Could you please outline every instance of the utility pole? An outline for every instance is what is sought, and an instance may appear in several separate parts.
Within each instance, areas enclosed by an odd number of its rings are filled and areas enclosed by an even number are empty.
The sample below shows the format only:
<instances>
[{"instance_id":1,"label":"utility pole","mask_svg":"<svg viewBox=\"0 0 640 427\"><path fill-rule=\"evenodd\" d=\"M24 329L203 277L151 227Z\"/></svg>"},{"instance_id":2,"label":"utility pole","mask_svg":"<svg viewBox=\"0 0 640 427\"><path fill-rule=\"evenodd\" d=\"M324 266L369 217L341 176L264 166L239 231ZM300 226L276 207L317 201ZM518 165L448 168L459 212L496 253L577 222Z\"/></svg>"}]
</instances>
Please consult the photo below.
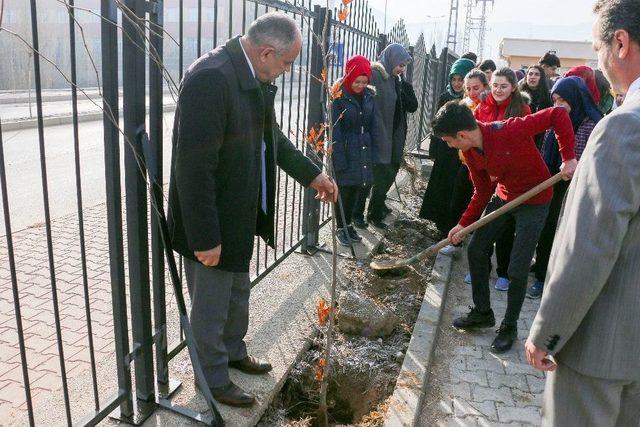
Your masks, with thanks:
<instances>
[{"instance_id":1,"label":"utility pole","mask_svg":"<svg viewBox=\"0 0 640 427\"><path fill-rule=\"evenodd\" d=\"M486 25L487 3L491 1L492 7L494 4L494 0L476 0L476 6L478 3L482 3L482 10L481 15L479 21L478 46L477 54L479 58L483 58L484 48L486 36Z\"/></svg>"},{"instance_id":2,"label":"utility pole","mask_svg":"<svg viewBox=\"0 0 640 427\"><path fill-rule=\"evenodd\" d=\"M462 48L462 52L466 52L469 51L470 44L471 34L473 27L473 19L472 15L473 7L473 0L466 0L465 9L466 7L465 21L463 41Z\"/></svg>"},{"instance_id":3,"label":"utility pole","mask_svg":"<svg viewBox=\"0 0 640 427\"><path fill-rule=\"evenodd\" d=\"M458 18L459 4L459 0L451 0L450 12L449 19L447 35L446 47L455 53L457 45L457 32Z\"/></svg>"}]
</instances>

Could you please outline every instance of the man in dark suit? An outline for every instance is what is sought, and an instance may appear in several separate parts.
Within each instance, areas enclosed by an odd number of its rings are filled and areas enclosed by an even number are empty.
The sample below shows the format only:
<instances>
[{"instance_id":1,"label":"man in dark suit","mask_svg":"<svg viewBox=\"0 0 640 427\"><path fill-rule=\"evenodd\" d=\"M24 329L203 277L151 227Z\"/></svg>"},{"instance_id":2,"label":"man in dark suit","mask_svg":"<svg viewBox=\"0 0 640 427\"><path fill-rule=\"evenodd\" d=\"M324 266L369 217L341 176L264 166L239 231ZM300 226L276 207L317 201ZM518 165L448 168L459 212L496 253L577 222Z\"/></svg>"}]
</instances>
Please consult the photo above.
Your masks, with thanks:
<instances>
[{"instance_id":1,"label":"man in dark suit","mask_svg":"<svg viewBox=\"0 0 640 427\"><path fill-rule=\"evenodd\" d=\"M276 165L303 185L317 189L320 200L336 202L337 188L331 179L324 174L287 139L277 125L273 106L277 87L270 83L290 69L301 49L303 39L295 21L281 13L267 13L253 22L246 35L230 39L225 45L203 55L190 66L182 80L175 119L168 217L172 242L176 251L185 257L185 272L192 303L191 318L197 348L212 395L220 402L235 406L251 406L256 399L229 380L229 366L250 374L262 374L271 370L271 364L248 355L244 339L248 326L250 284L249 269L255 234L261 236L269 245L274 246L274 224Z\"/></svg>"},{"instance_id":2,"label":"man in dark suit","mask_svg":"<svg viewBox=\"0 0 640 427\"><path fill-rule=\"evenodd\" d=\"M542 422L544 426L640 426L640 0L599 0L594 8L598 16L594 29L594 47L598 53L599 65L617 93L628 93L624 104L600 121L593 131L568 190L553 246L541 306L532 325L526 345L528 362L537 369L549 372L546 383Z\"/></svg>"}]
</instances>

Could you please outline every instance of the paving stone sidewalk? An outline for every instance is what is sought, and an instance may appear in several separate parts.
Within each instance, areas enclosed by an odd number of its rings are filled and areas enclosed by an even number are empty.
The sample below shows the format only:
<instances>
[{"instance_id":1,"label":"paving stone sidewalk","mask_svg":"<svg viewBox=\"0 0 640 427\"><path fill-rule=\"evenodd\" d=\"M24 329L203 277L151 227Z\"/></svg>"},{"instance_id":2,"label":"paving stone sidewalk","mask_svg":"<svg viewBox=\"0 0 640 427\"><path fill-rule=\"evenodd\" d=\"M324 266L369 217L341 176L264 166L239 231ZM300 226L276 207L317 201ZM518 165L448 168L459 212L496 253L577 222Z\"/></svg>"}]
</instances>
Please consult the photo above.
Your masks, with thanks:
<instances>
[{"instance_id":1,"label":"paving stone sidewalk","mask_svg":"<svg viewBox=\"0 0 640 427\"><path fill-rule=\"evenodd\" d=\"M525 300L518 326L519 340L512 350L502 355L495 355L489 352L489 347L495 335L494 329L476 333L461 333L451 327L453 318L468 311L468 306L472 305L470 285L464 283L464 277L468 270L465 253L454 262L445 309L436 348L434 362L430 370L430 377L420 419L420 426L523 426L540 425L540 411L544 386L544 375L527 364L524 352L524 344L540 301ZM506 306L507 293L493 290L494 276L491 281L492 289L492 305L498 323L502 320Z\"/></svg>"}]
</instances>

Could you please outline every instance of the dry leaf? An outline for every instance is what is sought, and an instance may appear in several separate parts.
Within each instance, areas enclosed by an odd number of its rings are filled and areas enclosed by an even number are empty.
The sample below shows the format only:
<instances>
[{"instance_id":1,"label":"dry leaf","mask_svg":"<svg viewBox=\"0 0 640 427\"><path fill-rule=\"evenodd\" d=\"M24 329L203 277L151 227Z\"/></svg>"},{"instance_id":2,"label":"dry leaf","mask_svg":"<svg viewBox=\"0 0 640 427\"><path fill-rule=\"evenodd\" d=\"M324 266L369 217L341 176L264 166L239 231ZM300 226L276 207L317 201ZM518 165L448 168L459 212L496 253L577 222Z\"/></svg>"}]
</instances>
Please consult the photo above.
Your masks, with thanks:
<instances>
[{"instance_id":1,"label":"dry leaf","mask_svg":"<svg viewBox=\"0 0 640 427\"><path fill-rule=\"evenodd\" d=\"M319 324L324 327L328 319L331 309L324 298L321 298L317 305L317 313L319 321Z\"/></svg>"},{"instance_id":2,"label":"dry leaf","mask_svg":"<svg viewBox=\"0 0 640 427\"><path fill-rule=\"evenodd\" d=\"M332 87L330 93L331 99L334 100L339 98L342 96L342 92L341 85L339 81L337 81Z\"/></svg>"},{"instance_id":3,"label":"dry leaf","mask_svg":"<svg viewBox=\"0 0 640 427\"><path fill-rule=\"evenodd\" d=\"M342 4L345 6L346 6L352 2L354 0L342 0Z\"/></svg>"},{"instance_id":4,"label":"dry leaf","mask_svg":"<svg viewBox=\"0 0 640 427\"><path fill-rule=\"evenodd\" d=\"M326 82L327 74L327 69L325 68L323 68L321 72L321 76L320 80L322 83Z\"/></svg>"},{"instance_id":5,"label":"dry leaf","mask_svg":"<svg viewBox=\"0 0 640 427\"><path fill-rule=\"evenodd\" d=\"M326 361L324 358L320 358L315 368L315 377L317 381L322 381L324 374L324 368L326 365Z\"/></svg>"},{"instance_id":6,"label":"dry leaf","mask_svg":"<svg viewBox=\"0 0 640 427\"><path fill-rule=\"evenodd\" d=\"M324 150L324 141L323 137L326 126L325 124L321 124L318 131L316 128L311 128L307 137L307 143L313 147L316 152L320 152Z\"/></svg>"},{"instance_id":7,"label":"dry leaf","mask_svg":"<svg viewBox=\"0 0 640 427\"><path fill-rule=\"evenodd\" d=\"M342 6L338 12L338 17L339 21L344 22L345 22L349 14L349 10L346 6Z\"/></svg>"}]
</instances>

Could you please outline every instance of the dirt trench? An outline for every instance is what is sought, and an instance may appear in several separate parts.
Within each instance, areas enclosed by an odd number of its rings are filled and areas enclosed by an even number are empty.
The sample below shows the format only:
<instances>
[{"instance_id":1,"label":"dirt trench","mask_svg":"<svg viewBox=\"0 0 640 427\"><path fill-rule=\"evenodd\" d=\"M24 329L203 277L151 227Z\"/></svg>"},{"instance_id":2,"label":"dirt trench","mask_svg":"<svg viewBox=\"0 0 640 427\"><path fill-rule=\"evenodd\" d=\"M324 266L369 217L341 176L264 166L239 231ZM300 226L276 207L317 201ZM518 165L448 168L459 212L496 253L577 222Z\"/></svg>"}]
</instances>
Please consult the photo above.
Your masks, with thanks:
<instances>
[{"instance_id":1,"label":"dirt trench","mask_svg":"<svg viewBox=\"0 0 640 427\"><path fill-rule=\"evenodd\" d=\"M430 276L433 259L411 268L405 275L379 277L369 268L367 259L362 267L351 260L340 260L339 268L346 279L338 292L348 290L369 299L397 316L400 321L389 336L377 338L342 334L336 327L334 338L328 393L329 417L332 425L378 426L382 424L387 405L386 401L393 392ZM315 375L315 369L324 352L326 327L318 327L318 333L312 342L310 348L293 368L281 392L258 425L262 427L271 426L315 426L320 384ZM374 259L408 257L436 242L442 236L431 222L417 218L424 184L419 182L417 190L403 196L404 205L378 247Z\"/></svg>"}]
</instances>

